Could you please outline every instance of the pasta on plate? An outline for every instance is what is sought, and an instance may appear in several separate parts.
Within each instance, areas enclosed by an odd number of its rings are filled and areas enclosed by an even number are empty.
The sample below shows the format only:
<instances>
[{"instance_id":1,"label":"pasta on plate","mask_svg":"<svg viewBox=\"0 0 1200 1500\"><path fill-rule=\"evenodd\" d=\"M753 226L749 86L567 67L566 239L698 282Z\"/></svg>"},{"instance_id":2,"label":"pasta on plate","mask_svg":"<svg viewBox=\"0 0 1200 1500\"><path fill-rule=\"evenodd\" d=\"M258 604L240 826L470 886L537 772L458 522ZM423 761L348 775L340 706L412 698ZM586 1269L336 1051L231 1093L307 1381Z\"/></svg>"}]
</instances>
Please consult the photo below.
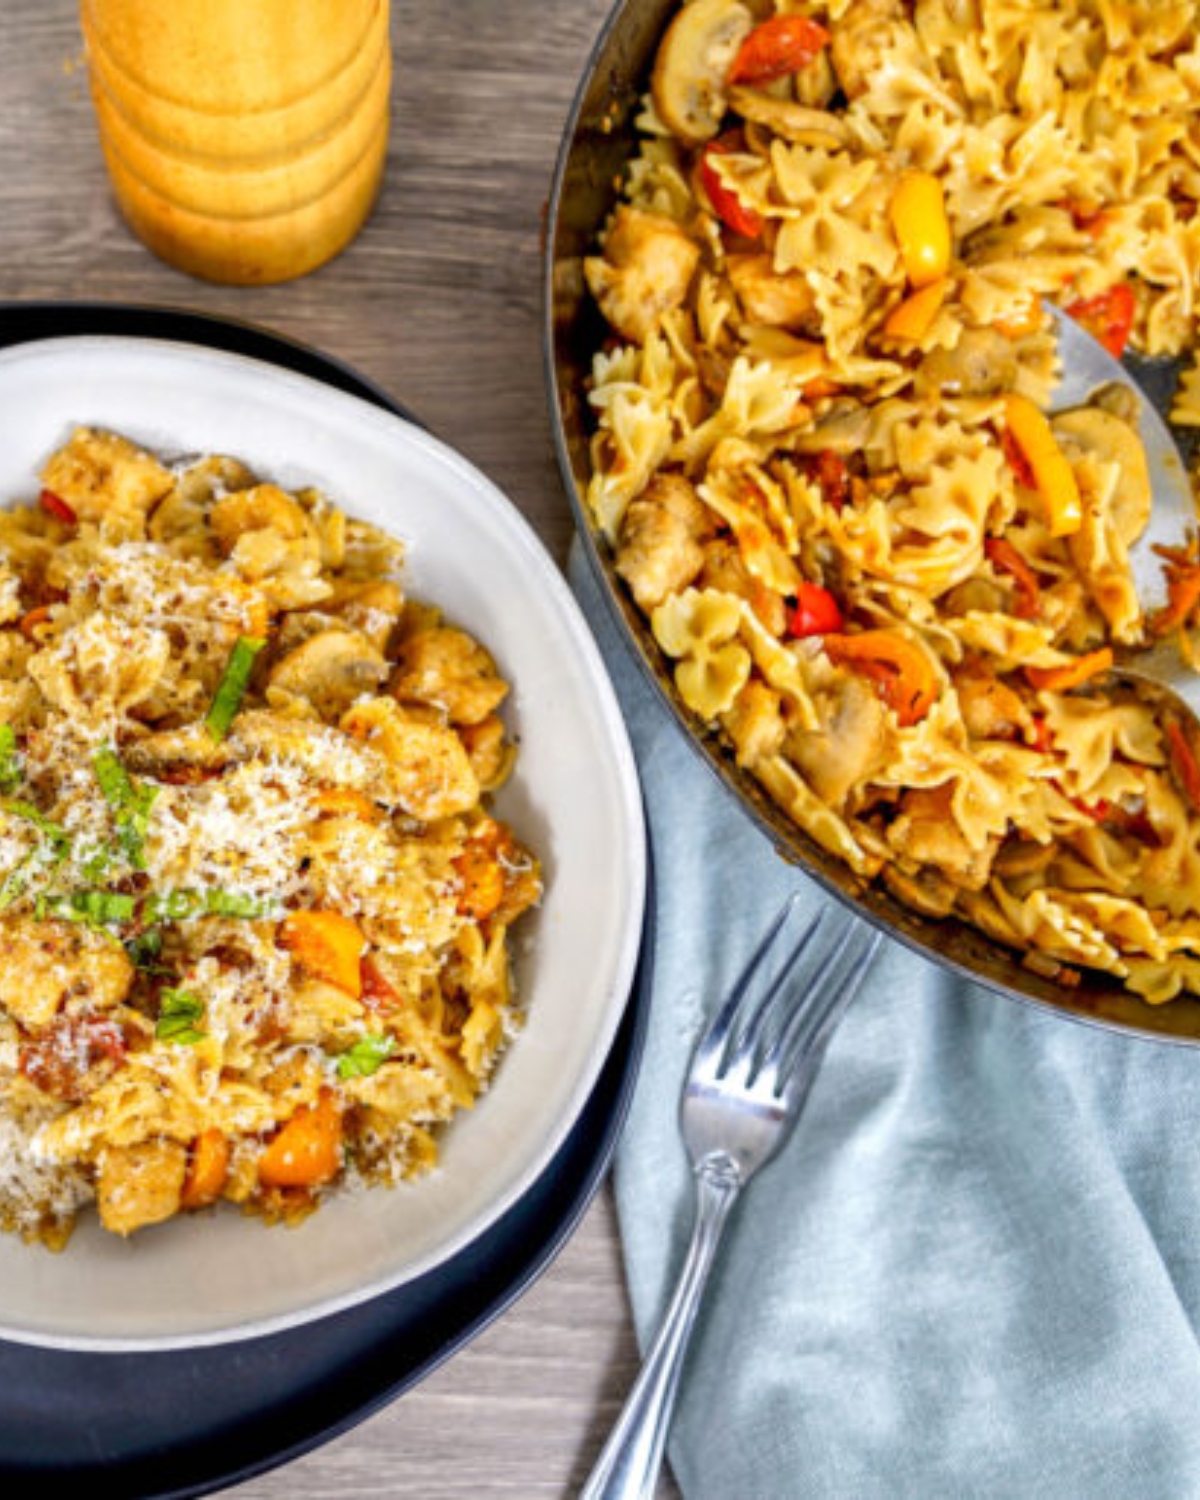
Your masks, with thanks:
<instances>
[{"instance_id":1,"label":"pasta on plate","mask_svg":"<svg viewBox=\"0 0 1200 1500\"><path fill-rule=\"evenodd\" d=\"M116 434L82 428L44 466L39 502L0 513L0 1227L59 1248L83 1205L95 1200L103 1226L119 1235L225 1198L269 1220L297 1221L344 1184L393 1184L434 1164L437 1125L474 1102L520 1021L509 973L508 928L541 894L538 862L485 807L516 759L499 712L508 688L485 647L400 588L401 545L371 525L350 519L314 488L287 492L225 456L167 464Z\"/></svg>"},{"instance_id":2,"label":"pasta on plate","mask_svg":"<svg viewBox=\"0 0 1200 1500\"><path fill-rule=\"evenodd\" d=\"M673 667L680 698L811 838L924 914L963 917L1066 986L1097 969L1154 1004L1200 990L1200 764L1195 726L1109 675L1114 650L1187 635L1200 600L1200 552L1193 537L1165 560L1170 604L1147 617L1135 591L1128 554L1150 517L1150 478L1126 392L1114 387L1074 411L1050 413L1060 370L1051 301L1061 305L1111 350L1187 358L1173 419L1200 426L1196 293L1200 285L1200 7L1160 0L830 0L693 0L677 9L658 49L637 152L585 276L611 335L595 354L588 396L595 419L588 504L624 581Z\"/></svg>"}]
</instances>

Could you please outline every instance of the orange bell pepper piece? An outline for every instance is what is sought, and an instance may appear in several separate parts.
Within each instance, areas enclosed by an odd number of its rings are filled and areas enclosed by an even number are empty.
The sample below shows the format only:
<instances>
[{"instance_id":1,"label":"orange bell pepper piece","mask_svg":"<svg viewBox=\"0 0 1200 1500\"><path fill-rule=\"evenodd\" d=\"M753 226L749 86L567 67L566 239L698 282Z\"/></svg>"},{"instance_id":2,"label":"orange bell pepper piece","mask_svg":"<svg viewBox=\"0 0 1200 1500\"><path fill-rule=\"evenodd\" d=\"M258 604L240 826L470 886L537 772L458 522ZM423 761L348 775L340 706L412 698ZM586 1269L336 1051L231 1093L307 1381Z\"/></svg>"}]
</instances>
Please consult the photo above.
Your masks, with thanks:
<instances>
[{"instance_id":1,"label":"orange bell pepper piece","mask_svg":"<svg viewBox=\"0 0 1200 1500\"><path fill-rule=\"evenodd\" d=\"M950 290L950 278L942 277L913 293L890 312L883 326L883 333L891 338L917 343L927 335Z\"/></svg>"},{"instance_id":2,"label":"orange bell pepper piece","mask_svg":"<svg viewBox=\"0 0 1200 1500\"><path fill-rule=\"evenodd\" d=\"M358 999L361 993L360 961L367 944L363 932L353 920L335 911L301 910L289 914L280 925L278 943L292 953L299 964L314 977L329 982Z\"/></svg>"},{"instance_id":3,"label":"orange bell pepper piece","mask_svg":"<svg viewBox=\"0 0 1200 1500\"><path fill-rule=\"evenodd\" d=\"M1083 520L1082 501L1073 469L1059 447L1047 418L1031 400L1016 394L1009 394L1005 400L1006 428L1028 464L1046 511L1047 524L1052 536L1061 538L1078 530Z\"/></svg>"},{"instance_id":4,"label":"orange bell pepper piece","mask_svg":"<svg viewBox=\"0 0 1200 1500\"><path fill-rule=\"evenodd\" d=\"M1036 619L1040 611L1040 587L1036 574L1015 547L1004 538L990 537L984 541L985 555L996 569L1012 577L1016 591L1014 615L1022 619Z\"/></svg>"},{"instance_id":5,"label":"orange bell pepper piece","mask_svg":"<svg viewBox=\"0 0 1200 1500\"><path fill-rule=\"evenodd\" d=\"M923 288L945 276L952 260L952 241L942 185L937 177L921 171L909 171L901 176L890 203L890 218L909 282L915 288Z\"/></svg>"},{"instance_id":6,"label":"orange bell pepper piece","mask_svg":"<svg viewBox=\"0 0 1200 1500\"><path fill-rule=\"evenodd\" d=\"M895 713L902 728L912 726L925 717L938 697L938 679L933 664L923 649L900 632L887 629L873 629L852 635L831 634L824 637L824 649L831 660L867 677L884 703Z\"/></svg>"},{"instance_id":7,"label":"orange bell pepper piece","mask_svg":"<svg viewBox=\"0 0 1200 1500\"><path fill-rule=\"evenodd\" d=\"M1148 623L1152 634L1162 636L1188 624L1200 603L1200 550L1194 537L1187 547L1155 547L1155 551L1166 560L1164 572L1167 585L1168 603L1154 614Z\"/></svg>"},{"instance_id":8,"label":"orange bell pepper piece","mask_svg":"<svg viewBox=\"0 0 1200 1500\"><path fill-rule=\"evenodd\" d=\"M379 807L363 793L348 788L332 788L316 791L312 797L312 804L320 812L335 815L356 817L363 821L374 823L380 822L381 814Z\"/></svg>"},{"instance_id":9,"label":"orange bell pepper piece","mask_svg":"<svg viewBox=\"0 0 1200 1500\"><path fill-rule=\"evenodd\" d=\"M259 1157L258 1173L261 1184L273 1188L311 1188L328 1181L337 1175L341 1166L342 1117L332 1089L322 1089L314 1106L300 1106Z\"/></svg>"},{"instance_id":10,"label":"orange bell pepper piece","mask_svg":"<svg viewBox=\"0 0 1200 1500\"><path fill-rule=\"evenodd\" d=\"M1172 719L1167 722L1166 731L1169 758L1172 771L1188 799L1196 810L1200 810L1200 764L1185 731L1177 720Z\"/></svg>"},{"instance_id":11,"label":"orange bell pepper piece","mask_svg":"<svg viewBox=\"0 0 1200 1500\"><path fill-rule=\"evenodd\" d=\"M227 1177L231 1151L229 1141L221 1130L210 1127L200 1134L193 1143L181 1195L181 1204L184 1209L194 1209L207 1206L216 1200L223 1188Z\"/></svg>"},{"instance_id":12,"label":"orange bell pepper piece","mask_svg":"<svg viewBox=\"0 0 1200 1500\"><path fill-rule=\"evenodd\" d=\"M1035 690L1061 692L1080 686L1095 677L1111 670L1114 659L1112 649L1106 646L1085 654L1062 666L1049 668L1026 667L1024 671L1026 679Z\"/></svg>"}]
</instances>

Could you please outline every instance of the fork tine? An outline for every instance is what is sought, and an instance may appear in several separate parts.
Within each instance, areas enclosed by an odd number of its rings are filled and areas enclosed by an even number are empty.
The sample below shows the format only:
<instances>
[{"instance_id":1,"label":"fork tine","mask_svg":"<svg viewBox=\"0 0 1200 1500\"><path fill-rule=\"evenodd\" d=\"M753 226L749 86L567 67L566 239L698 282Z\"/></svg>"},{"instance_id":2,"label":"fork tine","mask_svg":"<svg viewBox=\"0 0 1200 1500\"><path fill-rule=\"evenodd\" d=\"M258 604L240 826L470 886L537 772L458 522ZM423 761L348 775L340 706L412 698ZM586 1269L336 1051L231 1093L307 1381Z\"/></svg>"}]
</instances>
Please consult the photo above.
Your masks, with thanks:
<instances>
[{"instance_id":1,"label":"fork tine","mask_svg":"<svg viewBox=\"0 0 1200 1500\"><path fill-rule=\"evenodd\" d=\"M782 958L773 975L768 978L761 999L742 1025L735 1026L729 1047L726 1067L745 1071L751 1081L758 1070L763 1037L780 1006L779 999L785 987L793 977L806 952L819 936L827 915L827 908L823 906L807 924L792 948ZM775 931L777 936L783 933L797 906L793 897L785 907L784 919ZM765 971L767 953L763 952L761 968ZM747 986L745 1009L752 1000Z\"/></svg>"},{"instance_id":2,"label":"fork tine","mask_svg":"<svg viewBox=\"0 0 1200 1500\"><path fill-rule=\"evenodd\" d=\"M772 1092L781 1096L800 1076L804 1062L819 1059L842 1013L857 993L875 957L882 940L880 933L868 931L857 918L848 918L846 928L835 948L809 983L805 993L764 1062L761 1070L764 1075L773 1068L777 1077Z\"/></svg>"},{"instance_id":3,"label":"fork tine","mask_svg":"<svg viewBox=\"0 0 1200 1500\"><path fill-rule=\"evenodd\" d=\"M794 894L785 901L733 986L728 998L706 1031L696 1049L692 1065L692 1070L701 1069L716 1075L721 1071L736 1018L754 978L796 907L797 898ZM823 914L819 912L806 937L817 927Z\"/></svg>"}]
</instances>

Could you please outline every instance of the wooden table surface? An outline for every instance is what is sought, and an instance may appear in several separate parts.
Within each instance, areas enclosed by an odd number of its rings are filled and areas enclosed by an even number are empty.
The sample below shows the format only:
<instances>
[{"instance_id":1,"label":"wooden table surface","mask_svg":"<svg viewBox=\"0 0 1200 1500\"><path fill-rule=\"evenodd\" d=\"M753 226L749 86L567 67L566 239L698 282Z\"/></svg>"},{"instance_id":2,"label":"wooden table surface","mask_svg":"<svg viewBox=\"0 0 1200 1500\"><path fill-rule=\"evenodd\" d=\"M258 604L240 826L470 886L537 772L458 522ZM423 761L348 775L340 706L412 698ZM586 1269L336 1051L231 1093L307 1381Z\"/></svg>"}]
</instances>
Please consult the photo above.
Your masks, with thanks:
<instances>
[{"instance_id":1,"label":"wooden table surface","mask_svg":"<svg viewBox=\"0 0 1200 1500\"><path fill-rule=\"evenodd\" d=\"M4 0L0 45L0 299L76 298L185 306L259 322L341 357L408 403L430 426L499 483L563 561L571 523L552 456L541 379L539 335L539 228L555 150L574 84L607 11L607 0L400 0L393 21L397 68L391 150L385 187L374 215L346 254L301 282L257 291L199 283L157 262L124 228L110 198L92 121L74 0ZM342 1439L233 1491L243 1500L413 1495L432 1500L575 1495L635 1373L637 1357L622 1278L613 1203L606 1188L552 1268L513 1310L425 1383Z\"/></svg>"}]
</instances>

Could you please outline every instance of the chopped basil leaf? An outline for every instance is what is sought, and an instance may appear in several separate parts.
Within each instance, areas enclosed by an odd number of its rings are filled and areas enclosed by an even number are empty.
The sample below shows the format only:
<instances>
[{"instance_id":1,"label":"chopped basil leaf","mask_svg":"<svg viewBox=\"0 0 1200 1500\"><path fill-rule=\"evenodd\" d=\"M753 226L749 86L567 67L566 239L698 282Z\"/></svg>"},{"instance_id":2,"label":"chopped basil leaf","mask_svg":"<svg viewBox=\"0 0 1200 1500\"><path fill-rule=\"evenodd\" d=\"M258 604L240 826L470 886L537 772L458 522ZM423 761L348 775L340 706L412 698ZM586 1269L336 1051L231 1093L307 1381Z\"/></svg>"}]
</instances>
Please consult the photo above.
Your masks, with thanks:
<instances>
[{"instance_id":1,"label":"chopped basil leaf","mask_svg":"<svg viewBox=\"0 0 1200 1500\"><path fill-rule=\"evenodd\" d=\"M60 861L66 858L71 849L71 838L63 827L47 817L33 804L23 799L10 798L0 802L0 808L12 815L29 823L45 838L50 846L56 861Z\"/></svg>"},{"instance_id":2,"label":"chopped basil leaf","mask_svg":"<svg viewBox=\"0 0 1200 1500\"><path fill-rule=\"evenodd\" d=\"M204 1038L205 1033L193 1024L204 1017L204 1003L196 996L184 989L164 988L160 995L160 1010L155 1029L156 1038L184 1045L192 1045Z\"/></svg>"},{"instance_id":3,"label":"chopped basil leaf","mask_svg":"<svg viewBox=\"0 0 1200 1500\"><path fill-rule=\"evenodd\" d=\"M21 896L28 884L27 868L36 857L36 851L30 851L8 875L0 886L0 911L5 909Z\"/></svg>"},{"instance_id":4,"label":"chopped basil leaf","mask_svg":"<svg viewBox=\"0 0 1200 1500\"><path fill-rule=\"evenodd\" d=\"M266 644L264 640L240 635L234 646L205 720L206 726L213 739L219 741L225 737L239 709L251 676L256 656Z\"/></svg>"},{"instance_id":5,"label":"chopped basil leaf","mask_svg":"<svg viewBox=\"0 0 1200 1500\"><path fill-rule=\"evenodd\" d=\"M132 895L104 890L82 890L59 896L40 896L37 900L35 914L38 920L54 917L83 924L95 928L131 921L136 913L137 898Z\"/></svg>"},{"instance_id":6,"label":"chopped basil leaf","mask_svg":"<svg viewBox=\"0 0 1200 1500\"><path fill-rule=\"evenodd\" d=\"M160 788L133 782L114 750L106 746L93 757L93 768L102 792L113 813L117 828L118 843L134 869L142 870L146 868L143 845L148 828L149 816Z\"/></svg>"},{"instance_id":7,"label":"chopped basil leaf","mask_svg":"<svg viewBox=\"0 0 1200 1500\"><path fill-rule=\"evenodd\" d=\"M337 1070L339 1078L344 1080L360 1077L370 1077L395 1050L396 1040L391 1034L372 1034L368 1033L338 1057Z\"/></svg>"},{"instance_id":8,"label":"chopped basil leaf","mask_svg":"<svg viewBox=\"0 0 1200 1500\"><path fill-rule=\"evenodd\" d=\"M272 909L271 904L248 894L211 889L204 893L205 909L209 914L228 917L253 919L268 915Z\"/></svg>"},{"instance_id":9,"label":"chopped basil leaf","mask_svg":"<svg viewBox=\"0 0 1200 1500\"><path fill-rule=\"evenodd\" d=\"M0 791L10 792L19 784L21 777L20 763L17 751L16 735L12 726L4 723L0 728Z\"/></svg>"},{"instance_id":10,"label":"chopped basil leaf","mask_svg":"<svg viewBox=\"0 0 1200 1500\"><path fill-rule=\"evenodd\" d=\"M136 967L147 972L159 972L156 962L162 954L163 940L162 928L151 926L125 943L126 950L130 959Z\"/></svg>"},{"instance_id":11,"label":"chopped basil leaf","mask_svg":"<svg viewBox=\"0 0 1200 1500\"><path fill-rule=\"evenodd\" d=\"M144 910L146 921L151 924L162 921L182 921L206 915L253 919L271 915L275 908L275 903L244 893L210 889L203 891L175 890L150 894L145 901Z\"/></svg>"}]
</instances>

